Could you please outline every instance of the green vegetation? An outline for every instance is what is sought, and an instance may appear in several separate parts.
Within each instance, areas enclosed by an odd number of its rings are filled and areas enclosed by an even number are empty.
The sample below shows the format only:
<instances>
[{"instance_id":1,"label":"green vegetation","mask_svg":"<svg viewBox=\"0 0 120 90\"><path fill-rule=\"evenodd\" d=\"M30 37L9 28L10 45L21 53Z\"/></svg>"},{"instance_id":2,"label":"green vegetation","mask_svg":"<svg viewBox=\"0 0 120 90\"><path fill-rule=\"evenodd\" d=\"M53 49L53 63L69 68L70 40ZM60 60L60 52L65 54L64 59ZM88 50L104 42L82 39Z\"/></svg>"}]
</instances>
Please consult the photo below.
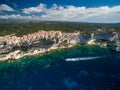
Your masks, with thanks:
<instances>
[{"instance_id":1,"label":"green vegetation","mask_svg":"<svg viewBox=\"0 0 120 90\"><path fill-rule=\"evenodd\" d=\"M117 31L118 33L120 29L120 25L119 23L117 24L103 24L95 23L97 24L91 23L87 23L71 22L0 22L0 35L7 35L14 34L18 36L19 36L30 33L36 32L40 30L59 30L65 32L69 32L80 31L86 33L98 32L97 31L98 27L99 28L105 31L110 32Z\"/></svg>"}]
</instances>

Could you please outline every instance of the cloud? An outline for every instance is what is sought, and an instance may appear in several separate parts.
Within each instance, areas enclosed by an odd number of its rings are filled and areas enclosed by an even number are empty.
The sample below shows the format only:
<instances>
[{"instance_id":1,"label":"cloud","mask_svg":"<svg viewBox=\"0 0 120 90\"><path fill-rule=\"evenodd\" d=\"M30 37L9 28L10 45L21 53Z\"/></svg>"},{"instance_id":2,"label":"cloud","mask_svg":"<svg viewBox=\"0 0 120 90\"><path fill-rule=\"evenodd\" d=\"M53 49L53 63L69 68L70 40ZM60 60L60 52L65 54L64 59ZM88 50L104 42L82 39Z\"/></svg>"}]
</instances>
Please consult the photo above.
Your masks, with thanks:
<instances>
[{"instance_id":1,"label":"cloud","mask_svg":"<svg viewBox=\"0 0 120 90\"><path fill-rule=\"evenodd\" d=\"M48 8L46 4L44 4L40 3L39 5L34 7L30 7L22 9L22 12L20 14L14 15L16 14L8 15L2 15L1 14L0 19L3 18L11 18L15 19L16 16L18 20L19 19L27 19L25 18L32 20L37 20L54 21L76 21L95 22L120 22L120 5L111 7L107 6L103 6L97 7L91 8L93 7L88 8L84 6L83 7L79 7L71 5L62 6L60 5L54 4L50 7Z\"/></svg>"},{"instance_id":2,"label":"cloud","mask_svg":"<svg viewBox=\"0 0 120 90\"><path fill-rule=\"evenodd\" d=\"M46 5L41 3L38 5L39 6L27 8L23 9L23 13L27 14L34 13L38 13L42 12L46 9Z\"/></svg>"},{"instance_id":3,"label":"cloud","mask_svg":"<svg viewBox=\"0 0 120 90\"><path fill-rule=\"evenodd\" d=\"M13 14L9 15L0 15L0 19L31 19L33 17L31 16L23 16L19 14Z\"/></svg>"},{"instance_id":4,"label":"cloud","mask_svg":"<svg viewBox=\"0 0 120 90\"><path fill-rule=\"evenodd\" d=\"M102 18L106 18L118 15L120 16L120 5L118 6L109 7L107 6L103 6L94 8L78 7L71 5L63 6L59 6L55 4L53 4L53 6L49 8L46 7L47 5L41 3L40 5L39 3L39 5L35 7L31 7L23 9L23 13L28 14L39 13L43 13L41 14L40 14L39 19L46 20L61 20L74 21L78 21L88 19L93 17L98 18L98 17Z\"/></svg>"},{"instance_id":5,"label":"cloud","mask_svg":"<svg viewBox=\"0 0 120 90\"><path fill-rule=\"evenodd\" d=\"M63 20L73 20L75 21L82 20L93 17L98 17L99 15L100 19L102 17L106 17L106 16L108 17L112 15L114 16L118 14L120 15L120 6L111 7L111 8L107 6L103 6L96 8L91 8L81 7L77 7L70 5L72 6L61 7L63 6L58 6L54 9L53 10L54 5L52 8L48 9L43 13L46 13L41 16L41 17L45 19L45 18L49 19L53 19L56 20L54 19Z\"/></svg>"},{"instance_id":6,"label":"cloud","mask_svg":"<svg viewBox=\"0 0 120 90\"><path fill-rule=\"evenodd\" d=\"M11 12L16 11L14 9L9 6L5 4L1 4L0 7L0 12L6 11Z\"/></svg>"}]
</instances>

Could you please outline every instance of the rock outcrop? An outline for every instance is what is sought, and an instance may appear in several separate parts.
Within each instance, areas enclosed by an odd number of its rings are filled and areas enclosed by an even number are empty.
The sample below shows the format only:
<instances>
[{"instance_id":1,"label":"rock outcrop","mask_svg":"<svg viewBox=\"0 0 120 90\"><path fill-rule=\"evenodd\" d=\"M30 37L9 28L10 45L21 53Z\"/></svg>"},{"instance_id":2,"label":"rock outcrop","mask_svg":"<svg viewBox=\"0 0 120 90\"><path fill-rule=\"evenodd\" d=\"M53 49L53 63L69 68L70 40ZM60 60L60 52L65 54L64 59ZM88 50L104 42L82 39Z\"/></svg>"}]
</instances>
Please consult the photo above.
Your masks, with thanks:
<instances>
[{"instance_id":1,"label":"rock outcrop","mask_svg":"<svg viewBox=\"0 0 120 90\"><path fill-rule=\"evenodd\" d=\"M11 59L17 59L19 55L20 58L21 57L29 55L32 55L45 52L50 50L53 49L69 47L70 45L74 45L78 43L79 42L78 39L79 33L65 33L58 31L46 31L40 30L42 31L36 32L32 34L25 35L21 37L13 36L6 36L0 37L0 59L2 62L3 58L5 60L13 58ZM16 54L16 51L20 51L18 52ZM13 55L14 54L16 55Z\"/></svg>"}]
</instances>

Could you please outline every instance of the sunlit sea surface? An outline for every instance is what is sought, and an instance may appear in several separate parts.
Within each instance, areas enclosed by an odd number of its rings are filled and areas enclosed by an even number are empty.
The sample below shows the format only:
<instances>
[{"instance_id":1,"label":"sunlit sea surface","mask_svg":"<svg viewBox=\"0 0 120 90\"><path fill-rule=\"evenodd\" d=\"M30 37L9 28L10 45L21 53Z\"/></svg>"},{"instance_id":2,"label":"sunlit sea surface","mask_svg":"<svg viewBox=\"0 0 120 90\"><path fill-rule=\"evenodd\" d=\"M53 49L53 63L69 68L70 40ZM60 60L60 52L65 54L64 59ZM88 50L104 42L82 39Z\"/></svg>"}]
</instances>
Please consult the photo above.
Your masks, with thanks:
<instances>
[{"instance_id":1,"label":"sunlit sea surface","mask_svg":"<svg viewBox=\"0 0 120 90\"><path fill-rule=\"evenodd\" d=\"M120 90L120 54L109 50L110 49L105 48L101 48L98 46L77 46L69 49L59 50L48 52L44 55L43 56L25 57L19 60L17 60L6 62L1 62L0 65L0 90Z\"/></svg>"}]
</instances>

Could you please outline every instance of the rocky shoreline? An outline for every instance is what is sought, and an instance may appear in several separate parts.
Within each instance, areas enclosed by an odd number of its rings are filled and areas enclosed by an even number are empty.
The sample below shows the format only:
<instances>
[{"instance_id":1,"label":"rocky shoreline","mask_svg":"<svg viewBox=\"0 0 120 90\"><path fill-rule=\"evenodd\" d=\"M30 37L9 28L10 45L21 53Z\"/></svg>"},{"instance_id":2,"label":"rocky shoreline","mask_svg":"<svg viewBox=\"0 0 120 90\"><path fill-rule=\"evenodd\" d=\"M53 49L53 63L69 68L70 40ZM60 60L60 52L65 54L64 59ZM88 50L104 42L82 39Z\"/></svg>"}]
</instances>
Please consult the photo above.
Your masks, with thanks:
<instances>
[{"instance_id":1,"label":"rocky shoreline","mask_svg":"<svg viewBox=\"0 0 120 90\"><path fill-rule=\"evenodd\" d=\"M64 48L68 48L75 45L79 44L83 45L84 44L93 44L102 46L107 47L108 47L113 50L118 51L120 51L120 33L116 32L109 32L99 31L96 33L81 33L83 32L66 33L64 32L51 30L49 31L39 30L41 31L30 34L24 35L21 37L13 36L7 35L9 36L1 36L0 39L0 61L5 61L11 59L19 59L25 56L29 56L44 53L54 49Z\"/></svg>"}]
</instances>

